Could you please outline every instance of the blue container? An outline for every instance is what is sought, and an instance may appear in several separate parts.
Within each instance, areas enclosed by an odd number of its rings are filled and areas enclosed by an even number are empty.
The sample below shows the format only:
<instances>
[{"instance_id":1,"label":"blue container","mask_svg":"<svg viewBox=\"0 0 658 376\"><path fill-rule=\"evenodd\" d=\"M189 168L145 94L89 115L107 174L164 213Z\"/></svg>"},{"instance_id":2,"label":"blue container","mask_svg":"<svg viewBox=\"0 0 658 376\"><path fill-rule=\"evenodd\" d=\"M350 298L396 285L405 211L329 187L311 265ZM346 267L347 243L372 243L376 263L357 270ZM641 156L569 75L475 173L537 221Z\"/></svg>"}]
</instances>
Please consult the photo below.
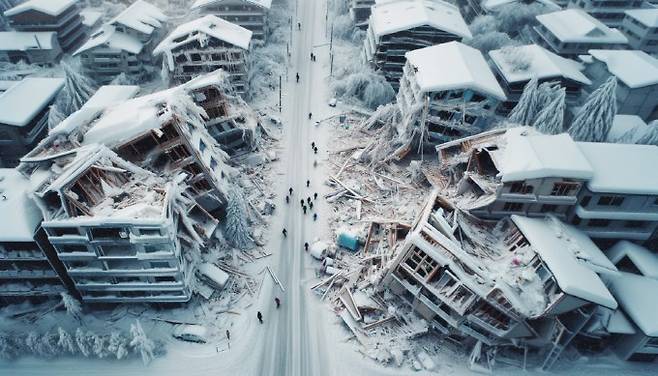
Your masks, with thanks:
<instances>
[{"instance_id":1,"label":"blue container","mask_svg":"<svg viewBox=\"0 0 658 376\"><path fill-rule=\"evenodd\" d=\"M339 246L355 252L359 249L360 245L360 238L352 233L346 232L342 232L338 235L337 242Z\"/></svg>"}]
</instances>

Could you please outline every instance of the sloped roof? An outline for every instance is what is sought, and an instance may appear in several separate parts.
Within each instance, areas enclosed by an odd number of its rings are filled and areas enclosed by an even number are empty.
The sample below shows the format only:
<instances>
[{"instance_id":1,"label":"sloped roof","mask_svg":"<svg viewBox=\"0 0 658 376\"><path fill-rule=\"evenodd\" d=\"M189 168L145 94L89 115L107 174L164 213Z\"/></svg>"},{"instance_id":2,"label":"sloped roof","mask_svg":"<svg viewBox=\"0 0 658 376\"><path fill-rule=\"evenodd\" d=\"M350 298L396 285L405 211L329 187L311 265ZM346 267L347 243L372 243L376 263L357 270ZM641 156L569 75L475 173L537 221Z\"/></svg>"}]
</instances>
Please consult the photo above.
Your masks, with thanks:
<instances>
[{"instance_id":1,"label":"sloped roof","mask_svg":"<svg viewBox=\"0 0 658 376\"><path fill-rule=\"evenodd\" d=\"M13 86L0 95L0 123L21 127L27 124L41 111L52 102L64 85L64 78L45 78L29 77L24 79L19 83Z\"/></svg>"},{"instance_id":2,"label":"sloped roof","mask_svg":"<svg viewBox=\"0 0 658 376\"><path fill-rule=\"evenodd\" d=\"M536 19L562 42L585 43L628 43L627 38L618 30L607 26L581 9L575 8L569 8L569 9L545 14L537 15Z\"/></svg>"},{"instance_id":3,"label":"sloped roof","mask_svg":"<svg viewBox=\"0 0 658 376\"><path fill-rule=\"evenodd\" d=\"M372 12L370 20L370 24L376 36L382 36L417 27L427 25L456 35L463 38L472 38L471 33L459 10L456 6L446 2L438 0L403 0L393 2L375 5L371 8Z\"/></svg>"},{"instance_id":4,"label":"sloped roof","mask_svg":"<svg viewBox=\"0 0 658 376\"><path fill-rule=\"evenodd\" d=\"M624 256L628 257L643 275L647 277L658 279L658 255L644 247L626 240L622 240L606 251L606 255L615 263L619 262Z\"/></svg>"},{"instance_id":5,"label":"sloped roof","mask_svg":"<svg viewBox=\"0 0 658 376\"><path fill-rule=\"evenodd\" d=\"M419 49L408 52L405 55L410 64L415 68L415 76L418 84L423 92L428 92L458 89L470 89L477 92L490 95L501 100L506 100L504 92L496 80L481 52L459 42L451 42Z\"/></svg>"},{"instance_id":6,"label":"sloped roof","mask_svg":"<svg viewBox=\"0 0 658 376\"><path fill-rule=\"evenodd\" d=\"M39 49L42 50L46 50L53 49L55 44L54 42L57 34L54 32L32 32L10 31L5 32L0 32L0 50L9 51L23 51Z\"/></svg>"},{"instance_id":7,"label":"sloped roof","mask_svg":"<svg viewBox=\"0 0 658 376\"><path fill-rule=\"evenodd\" d=\"M207 15L193 21L180 25L169 34L154 50L153 54L160 54L185 44L193 40L198 40L203 37L200 33L210 36L239 47L248 50L252 35L251 31L238 25L229 22L213 15ZM184 40L180 41L181 37Z\"/></svg>"},{"instance_id":8,"label":"sloped roof","mask_svg":"<svg viewBox=\"0 0 658 376\"><path fill-rule=\"evenodd\" d=\"M191 9L195 9L210 5L216 4L220 4L227 0L196 0L191 7ZM270 9L271 7L272 0L242 0L246 3L249 3L255 5L257 5L263 8Z\"/></svg>"},{"instance_id":9,"label":"sloped roof","mask_svg":"<svg viewBox=\"0 0 658 376\"><path fill-rule=\"evenodd\" d=\"M41 212L35 203L28 195L31 190L31 182L14 168L0 168L0 194L2 197L0 200L0 212L5 213L0 220L0 241L33 241L33 235L42 218Z\"/></svg>"},{"instance_id":10,"label":"sloped roof","mask_svg":"<svg viewBox=\"0 0 658 376\"><path fill-rule=\"evenodd\" d=\"M620 275L609 279L609 286L610 290L614 295L622 309L647 336L658 337L658 320L656 320L656 312L658 312L658 296L653 292L658 291L658 279L650 278L629 273L620 273Z\"/></svg>"},{"instance_id":11,"label":"sloped roof","mask_svg":"<svg viewBox=\"0 0 658 376\"><path fill-rule=\"evenodd\" d=\"M73 54L73 56L102 45L108 48L126 51L133 54L137 54L143 49L143 44L136 37L123 33L117 31L114 26L108 25L104 25L97 33L93 34L91 38L76 51Z\"/></svg>"},{"instance_id":12,"label":"sloped roof","mask_svg":"<svg viewBox=\"0 0 658 376\"><path fill-rule=\"evenodd\" d=\"M630 17L637 20L643 24L649 27L658 27L658 8L648 8L644 9L638 9L626 10L625 14Z\"/></svg>"},{"instance_id":13,"label":"sloped roof","mask_svg":"<svg viewBox=\"0 0 658 376\"><path fill-rule=\"evenodd\" d=\"M615 310L618 306L616 301L599 276L596 271L602 272L607 275L614 275L618 273L616 269L589 237L574 227L564 224L553 218L529 218L512 214L511 219L528 241L533 249L549 268L561 290L568 294Z\"/></svg>"},{"instance_id":14,"label":"sloped roof","mask_svg":"<svg viewBox=\"0 0 658 376\"><path fill-rule=\"evenodd\" d=\"M555 78L563 77L587 85L592 83L581 71L585 66L575 61L561 57L536 44L532 44L516 47L512 47L490 51L489 54L492 60L504 77L506 81L511 83L528 81L534 77L538 79ZM507 59L506 54L509 51L525 55L529 61L529 68L522 70L515 70L514 66Z\"/></svg>"},{"instance_id":15,"label":"sloped roof","mask_svg":"<svg viewBox=\"0 0 658 376\"><path fill-rule=\"evenodd\" d=\"M78 0L29 0L12 8L4 12L4 16L11 16L32 10L47 14L53 16L57 16L70 7L78 2Z\"/></svg>"},{"instance_id":16,"label":"sloped roof","mask_svg":"<svg viewBox=\"0 0 658 376\"><path fill-rule=\"evenodd\" d=\"M520 3L522 0L482 0L481 4L482 8L483 8L491 12L497 10L501 7L512 4ZM551 0L536 0L536 2L545 6L550 9L555 10L561 10L560 6Z\"/></svg>"},{"instance_id":17,"label":"sloped roof","mask_svg":"<svg viewBox=\"0 0 658 376\"><path fill-rule=\"evenodd\" d=\"M638 88L658 84L658 59L654 58L643 51L637 50L593 50L588 51L591 56L600 61L606 64L608 71L630 88Z\"/></svg>"},{"instance_id":18,"label":"sloped roof","mask_svg":"<svg viewBox=\"0 0 658 376\"><path fill-rule=\"evenodd\" d=\"M625 142L634 144L651 129L643 119L636 115L619 114L614 117L612 126L607 136L606 142L615 143ZM627 132L632 132L632 136L630 139L624 140L623 139Z\"/></svg>"},{"instance_id":19,"label":"sloped roof","mask_svg":"<svg viewBox=\"0 0 658 376\"><path fill-rule=\"evenodd\" d=\"M114 18L107 23L111 25L121 24L127 27L148 35L149 35L157 28L161 28L163 22L166 22L168 18L159 8L142 0L138 0Z\"/></svg>"}]
</instances>

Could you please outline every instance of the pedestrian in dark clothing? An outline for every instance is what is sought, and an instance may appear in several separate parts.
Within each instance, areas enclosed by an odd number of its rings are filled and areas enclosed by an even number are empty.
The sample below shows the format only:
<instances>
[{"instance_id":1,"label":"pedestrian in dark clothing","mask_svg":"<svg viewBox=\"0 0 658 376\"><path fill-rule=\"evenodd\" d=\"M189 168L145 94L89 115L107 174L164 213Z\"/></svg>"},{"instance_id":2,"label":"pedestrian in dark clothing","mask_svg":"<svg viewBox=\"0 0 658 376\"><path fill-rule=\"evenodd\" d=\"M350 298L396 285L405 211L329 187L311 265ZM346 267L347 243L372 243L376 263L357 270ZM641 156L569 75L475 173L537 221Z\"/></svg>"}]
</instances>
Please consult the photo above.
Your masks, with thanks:
<instances>
[{"instance_id":1,"label":"pedestrian in dark clothing","mask_svg":"<svg viewBox=\"0 0 658 376\"><path fill-rule=\"evenodd\" d=\"M313 208L313 203L311 202L309 202L309 206L312 211Z\"/></svg>"},{"instance_id":2,"label":"pedestrian in dark clothing","mask_svg":"<svg viewBox=\"0 0 658 376\"><path fill-rule=\"evenodd\" d=\"M303 210L304 214L308 213L307 212L307 207L305 206L304 205Z\"/></svg>"},{"instance_id":3,"label":"pedestrian in dark clothing","mask_svg":"<svg viewBox=\"0 0 658 376\"><path fill-rule=\"evenodd\" d=\"M304 200L302 199L301 198L300 202L303 207L305 204Z\"/></svg>"},{"instance_id":4,"label":"pedestrian in dark clothing","mask_svg":"<svg viewBox=\"0 0 658 376\"><path fill-rule=\"evenodd\" d=\"M310 180L307 180L306 184L308 188L309 186L310 188Z\"/></svg>"},{"instance_id":5,"label":"pedestrian in dark clothing","mask_svg":"<svg viewBox=\"0 0 658 376\"><path fill-rule=\"evenodd\" d=\"M309 243L307 242L305 242L304 247L305 247L305 251L308 251L309 245Z\"/></svg>"},{"instance_id":6,"label":"pedestrian in dark clothing","mask_svg":"<svg viewBox=\"0 0 658 376\"><path fill-rule=\"evenodd\" d=\"M292 186L290 189L289 187L289 194L292 195L293 191L293 190Z\"/></svg>"},{"instance_id":7,"label":"pedestrian in dark clothing","mask_svg":"<svg viewBox=\"0 0 658 376\"><path fill-rule=\"evenodd\" d=\"M274 301L275 299L276 308L278 309L280 305L280 299L278 297L275 297Z\"/></svg>"},{"instance_id":8,"label":"pedestrian in dark clothing","mask_svg":"<svg viewBox=\"0 0 658 376\"><path fill-rule=\"evenodd\" d=\"M311 119L312 117L312 113L310 112L309 111L308 119Z\"/></svg>"},{"instance_id":9,"label":"pedestrian in dark clothing","mask_svg":"<svg viewBox=\"0 0 658 376\"><path fill-rule=\"evenodd\" d=\"M316 148L318 147L314 148L314 153L317 154L318 152L318 148Z\"/></svg>"},{"instance_id":10,"label":"pedestrian in dark clothing","mask_svg":"<svg viewBox=\"0 0 658 376\"><path fill-rule=\"evenodd\" d=\"M315 194L314 192L314 200L316 200L318 196L318 195L317 191Z\"/></svg>"},{"instance_id":11,"label":"pedestrian in dark clothing","mask_svg":"<svg viewBox=\"0 0 658 376\"><path fill-rule=\"evenodd\" d=\"M317 213L314 213L313 215L313 219L314 221L317 220Z\"/></svg>"},{"instance_id":12,"label":"pedestrian in dark clothing","mask_svg":"<svg viewBox=\"0 0 658 376\"><path fill-rule=\"evenodd\" d=\"M227 328L226 332L226 336L227 340L230 340L230 332Z\"/></svg>"},{"instance_id":13,"label":"pedestrian in dark clothing","mask_svg":"<svg viewBox=\"0 0 658 376\"><path fill-rule=\"evenodd\" d=\"M282 231L283 236L286 237L287 237L287 230L284 228Z\"/></svg>"},{"instance_id":14,"label":"pedestrian in dark clothing","mask_svg":"<svg viewBox=\"0 0 658 376\"><path fill-rule=\"evenodd\" d=\"M308 196L307 201L310 205L311 201L311 198L309 197Z\"/></svg>"},{"instance_id":15,"label":"pedestrian in dark clothing","mask_svg":"<svg viewBox=\"0 0 658 376\"><path fill-rule=\"evenodd\" d=\"M257 317L261 325L262 323L263 325L263 316L261 312L259 310L257 313Z\"/></svg>"},{"instance_id":16,"label":"pedestrian in dark clothing","mask_svg":"<svg viewBox=\"0 0 658 376\"><path fill-rule=\"evenodd\" d=\"M289 203L289 196L286 196L285 201L286 199L286 203Z\"/></svg>"},{"instance_id":17,"label":"pedestrian in dark clothing","mask_svg":"<svg viewBox=\"0 0 658 376\"><path fill-rule=\"evenodd\" d=\"M313 150L315 147L315 142L313 142L311 144Z\"/></svg>"}]
</instances>

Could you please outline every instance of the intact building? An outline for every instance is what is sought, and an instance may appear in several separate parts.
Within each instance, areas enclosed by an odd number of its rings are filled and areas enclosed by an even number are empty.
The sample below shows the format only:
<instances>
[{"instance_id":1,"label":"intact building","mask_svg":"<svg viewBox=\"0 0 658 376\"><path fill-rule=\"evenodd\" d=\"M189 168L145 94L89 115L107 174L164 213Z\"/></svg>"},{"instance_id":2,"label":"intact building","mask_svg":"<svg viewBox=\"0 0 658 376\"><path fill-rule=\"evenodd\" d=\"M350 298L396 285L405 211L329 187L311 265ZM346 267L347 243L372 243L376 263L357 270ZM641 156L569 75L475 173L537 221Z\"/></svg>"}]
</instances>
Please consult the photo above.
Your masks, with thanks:
<instances>
[{"instance_id":1,"label":"intact building","mask_svg":"<svg viewBox=\"0 0 658 376\"><path fill-rule=\"evenodd\" d=\"M653 55L658 54L658 8L651 8L649 9L637 9L626 11L620 30L625 34L629 41L629 45L634 49L638 49Z\"/></svg>"},{"instance_id":2,"label":"intact building","mask_svg":"<svg viewBox=\"0 0 658 376\"><path fill-rule=\"evenodd\" d=\"M570 0L569 5L570 8L578 8L583 10L609 27L619 28L622 24L624 18L625 12L629 10L642 8L643 4L643 0L628 0L624 1L614 0Z\"/></svg>"},{"instance_id":3,"label":"intact building","mask_svg":"<svg viewBox=\"0 0 658 376\"><path fill-rule=\"evenodd\" d=\"M5 16L15 30L20 31L43 32L51 31L57 33L58 40L61 47L64 51L68 52L72 51L80 45L86 36L85 29L82 22L78 0L28 0L4 12Z\"/></svg>"},{"instance_id":4,"label":"intact building","mask_svg":"<svg viewBox=\"0 0 658 376\"><path fill-rule=\"evenodd\" d=\"M62 54L62 50L59 44L56 33L52 32L25 32L8 31L4 32L0 32L0 61L15 63L22 61L28 64L35 64L39 65L50 66L56 63Z\"/></svg>"},{"instance_id":5,"label":"intact building","mask_svg":"<svg viewBox=\"0 0 658 376\"><path fill-rule=\"evenodd\" d=\"M197 11L201 15L214 15L234 24L236 24L252 32L252 37L256 43L264 43L267 38L268 30L267 20L269 11L271 7L271 0L198 0L192 5L192 9Z\"/></svg>"}]
</instances>

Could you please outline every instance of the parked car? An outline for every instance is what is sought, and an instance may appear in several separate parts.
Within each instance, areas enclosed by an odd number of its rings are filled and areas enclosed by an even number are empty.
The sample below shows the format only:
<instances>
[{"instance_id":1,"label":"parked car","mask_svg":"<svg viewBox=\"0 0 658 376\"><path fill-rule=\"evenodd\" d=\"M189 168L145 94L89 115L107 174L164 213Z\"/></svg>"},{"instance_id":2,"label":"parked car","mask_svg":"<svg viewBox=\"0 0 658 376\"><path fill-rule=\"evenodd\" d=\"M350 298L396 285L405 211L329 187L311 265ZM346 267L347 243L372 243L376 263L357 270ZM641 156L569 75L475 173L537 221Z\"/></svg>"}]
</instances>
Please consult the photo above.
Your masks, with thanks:
<instances>
[{"instance_id":1,"label":"parked car","mask_svg":"<svg viewBox=\"0 0 658 376\"><path fill-rule=\"evenodd\" d=\"M337 99L334 97L329 100L328 105L331 107L336 107L337 103Z\"/></svg>"},{"instance_id":2,"label":"parked car","mask_svg":"<svg viewBox=\"0 0 658 376\"><path fill-rule=\"evenodd\" d=\"M177 339L190 342L203 343L207 343L207 333L208 331L206 327L201 325L182 324L176 326L172 334Z\"/></svg>"}]
</instances>

